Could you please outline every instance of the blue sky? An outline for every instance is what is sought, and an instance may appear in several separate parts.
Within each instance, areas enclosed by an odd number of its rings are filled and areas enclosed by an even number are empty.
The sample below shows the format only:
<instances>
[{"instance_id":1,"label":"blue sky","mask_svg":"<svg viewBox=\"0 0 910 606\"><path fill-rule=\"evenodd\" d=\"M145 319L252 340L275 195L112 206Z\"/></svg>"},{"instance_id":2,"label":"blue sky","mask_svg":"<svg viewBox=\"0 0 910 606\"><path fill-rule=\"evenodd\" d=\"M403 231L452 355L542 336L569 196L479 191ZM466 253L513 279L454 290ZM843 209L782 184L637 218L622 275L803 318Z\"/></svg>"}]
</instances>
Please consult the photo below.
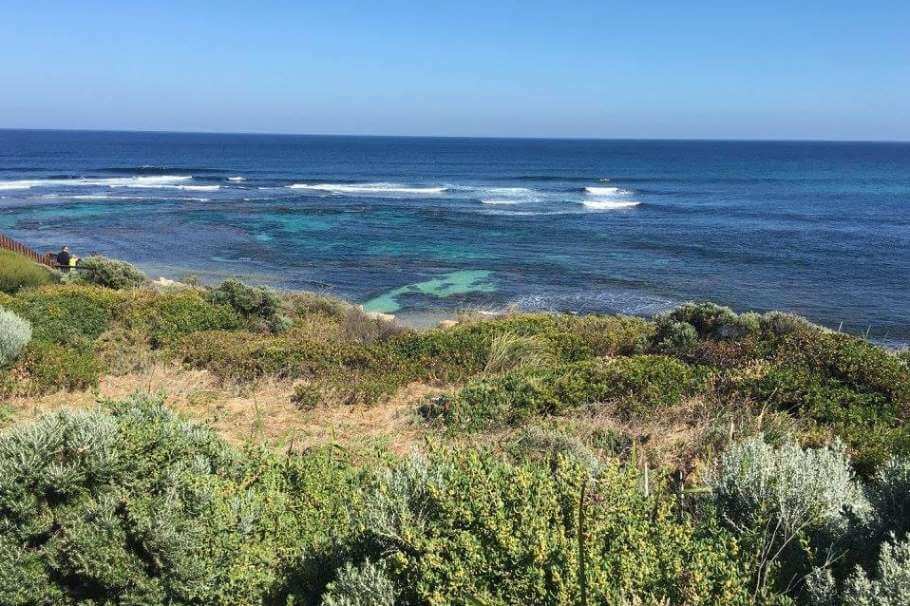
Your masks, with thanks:
<instances>
[{"instance_id":1,"label":"blue sky","mask_svg":"<svg viewBox=\"0 0 910 606\"><path fill-rule=\"evenodd\" d=\"M778 1L518 2L489 0L453 2L159 1L149 2L2 0L0 4L0 127L422 135L672 138L757 138L910 140L910 1Z\"/></svg>"}]
</instances>

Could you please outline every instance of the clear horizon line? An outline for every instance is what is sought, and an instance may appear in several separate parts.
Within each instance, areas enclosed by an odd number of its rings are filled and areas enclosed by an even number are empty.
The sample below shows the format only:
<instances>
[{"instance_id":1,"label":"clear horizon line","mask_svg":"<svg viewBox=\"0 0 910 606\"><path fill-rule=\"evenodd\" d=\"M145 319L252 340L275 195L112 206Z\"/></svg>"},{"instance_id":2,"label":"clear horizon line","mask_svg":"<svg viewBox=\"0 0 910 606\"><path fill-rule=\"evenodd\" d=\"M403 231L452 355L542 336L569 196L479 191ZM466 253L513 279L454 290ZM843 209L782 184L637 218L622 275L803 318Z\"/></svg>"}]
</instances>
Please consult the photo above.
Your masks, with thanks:
<instances>
[{"instance_id":1,"label":"clear horizon line","mask_svg":"<svg viewBox=\"0 0 910 606\"><path fill-rule=\"evenodd\" d=\"M136 129L74 128L38 128L0 127L0 132L16 131L21 132L123 133L146 134L228 135L255 136L370 138L431 139L475 139L508 140L565 141L626 141L709 142L828 143L857 143L906 144L910 143L910 139L851 139L797 138L746 138L724 137L596 137L562 136L442 135L425 134L421 135L342 133L315 133L264 131L220 131L198 130Z\"/></svg>"}]
</instances>

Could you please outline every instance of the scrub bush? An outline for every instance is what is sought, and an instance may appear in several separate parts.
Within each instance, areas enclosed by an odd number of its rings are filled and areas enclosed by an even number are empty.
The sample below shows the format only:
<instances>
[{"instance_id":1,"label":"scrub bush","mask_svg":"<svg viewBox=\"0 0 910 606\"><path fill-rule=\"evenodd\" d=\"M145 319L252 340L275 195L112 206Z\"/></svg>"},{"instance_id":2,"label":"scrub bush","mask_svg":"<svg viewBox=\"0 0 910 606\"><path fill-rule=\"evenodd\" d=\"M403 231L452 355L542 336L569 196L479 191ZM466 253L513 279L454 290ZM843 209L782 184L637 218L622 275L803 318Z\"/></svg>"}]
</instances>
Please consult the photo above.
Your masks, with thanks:
<instances>
[{"instance_id":1,"label":"scrub bush","mask_svg":"<svg viewBox=\"0 0 910 606\"><path fill-rule=\"evenodd\" d=\"M627 417L632 417L657 409L677 404L684 396L694 394L699 386L698 378L691 368L675 359L663 356L643 355L604 360L594 360L556 366L551 368L513 371L498 377L477 379L468 383L451 402L445 402L445 411L430 411L429 416L440 414L449 422L468 428L478 428L501 424L515 424L534 415L556 414L587 405L607 403L615 404L618 414Z\"/></svg>"},{"instance_id":2,"label":"scrub bush","mask_svg":"<svg viewBox=\"0 0 910 606\"><path fill-rule=\"evenodd\" d=\"M666 317L661 317L656 320L657 331L654 337L653 349L659 353L681 357L687 356L698 344L698 335L694 327L687 322L679 322Z\"/></svg>"},{"instance_id":3,"label":"scrub bush","mask_svg":"<svg viewBox=\"0 0 910 606\"><path fill-rule=\"evenodd\" d=\"M0 250L0 292L13 294L22 289L47 285L59 282L59 275L48 268L38 264L23 256L10 251Z\"/></svg>"},{"instance_id":4,"label":"scrub bush","mask_svg":"<svg viewBox=\"0 0 910 606\"><path fill-rule=\"evenodd\" d=\"M874 515L870 523L872 540L876 543L884 541L891 535L903 538L910 530L910 460L906 457L891 458L876 474L866 490Z\"/></svg>"},{"instance_id":5,"label":"scrub bush","mask_svg":"<svg viewBox=\"0 0 910 606\"><path fill-rule=\"evenodd\" d=\"M68 275L69 281L92 284L116 290L137 288L148 282L145 274L128 262L110 259L102 256L93 256L79 260L78 270L71 270Z\"/></svg>"},{"instance_id":6,"label":"scrub bush","mask_svg":"<svg viewBox=\"0 0 910 606\"><path fill-rule=\"evenodd\" d=\"M290 327L291 321L282 312L282 304L278 294L268 288L248 286L238 280L230 279L210 291L209 298L212 303L231 307L238 313L248 319L261 321L268 330L275 333L285 331Z\"/></svg>"},{"instance_id":7,"label":"scrub bush","mask_svg":"<svg viewBox=\"0 0 910 606\"><path fill-rule=\"evenodd\" d=\"M910 540L905 539L900 542L888 542L883 545L880 554L875 578L871 579L859 570L847 580L843 604L850 604L876 606L900 606L910 603Z\"/></svg>"},{"instance_id":8,"label":"scrub bush","mask_svg":"<svg viewBox=\"0 0 910 606\"><path fill-rule=\"evenodd\" d=\"M180 337L197 332L215 330L233 330L241 328L244 323L240 315L228 305L209 303L202 294L194 290L180 290L180 291L139 296L131 301L124 322L130 328L140 330L148 335L151 344L156 347L176 342Z\"/></svg>"},{"instance_id":9,"label":"scrub bush","mask_svg":"<svg viewBox=\"0 0 910 606\"><path fill-rule=\"evenodd\" d=\"M800 316L790 313L775 311L771 311L762 315L759 320L759 324L762 331L772 337L781 337L796 333L807 333L827 331L827 329L812 323Z\"/></svg>"},{"instance_id":10,"label":"scrub bush","mask_svg":"<svg viewBox=\"0 0 910 606\"><path fill-rule=\"evenodd\" d=\"M337 321L343 319L352 307L351 304L331 296L316 293L303 292L286 294L284 298L286 304L296 318L314 315L320 315Z\"/></svg>"},{"instance_id":11,"label":"scrub bush","mask_svg":"<svg viewBox=\"0 0 910 606\"><path fill-rule=\"evenodd\" d=\"M138 396L93 412L60 412L0 433L0 604L240 604L285 603L288 596L299 598L295 603L315 602L341 561L335 559L333 541L343 541L350 526L350 512L357 508L356 473L334 454L314 451L303 457L281 459L253 449L239 454L208 430L176 419L158 399Z\"/></svg>"},{"instance_id":12,"label":"scrub bush","mask_svg":"<svg viewBox=\"0 0 910 606\"><path fill-rule=\"evenodd\" d=\"M762 435L734 445L721 456L706 478L718 511L726 525L740 536L755 558L755 583L758 588L774 587L783 590L794 580L809 574L817 554L824 558L845 537L856 519L868 513L869 504L856 481L844 448L837 442L831 448L803 449L791 441L776 448L764 442Z\"/></svg>"},{"instance_id":13,"label":"scrub bush","mask_svg":"<svg viewBox=\"0 0 910 606\"><path fill-rule=\"evenodd\" d=\"M821 373L802 367L775 365L759 375L754 375L737 382L734 389L738 395L747 397L760 404L788 412L797 418L811 421L823 427L830 427L854 450L855 464L862 473L868 474L894 454L910 453L910 428L901 420L905 409L881 393L861 391L839 380L826 377Z\"/></svg>"},{"instance_id":14,"label":"scrub bush","mask_svg":"<svg viewBox=\"0 0 910 606\"><path fill-rule=\"evenodd\" d=\"M669 320L677 322L684 322L692 325L700 337L721 340L727 340L740 338L758 331L760 327L760 316L753 313L738 315L729 308L706 302L701 303L685 303L671 312L666 316Z\"/></svg>"},{"instance_id":15,"label":"scrub bush","mask_svg":"<svg viewBox=\"0 0 910 606\"><path fill-rule=\"evenodd\" d=\"M0 367L6 366L15 360L32 338L32 331L31 324L14 313L0 307Z\"/></svg>"},{"instance_id":16,"label":"scrub bush","mask_svg":"<svg viewBox=\"0 0 910 606\"><path fill-rule=\"evenodd\" d=\"M109 329L117 311L126 299L121 294L99 287L79 285L61 285L25 291L12 298L7 307L32 323L34 340L62 344L83 344L94 339Z\"/></svg>"},{"instance_id":17,"label":"scrub bush","mask_svg":"<svg viewBox=\"0 0 910 606\"><path fill-rule=\"evenodd\" d=\"M808 579L808 592L811 603L816 606L904 606L910 602L910 538L898 541L892 536L891 540L883 544L874 574L870 575L858 566L853 573L843 584L843 589L839 592L838 584L830 571L816 570Z\"/></svg>"},{"instance_id":18,"label":"scrub bush","mask_svg":"<svg viewBox=\"0 0 910 606\"><path fill-rule=\"evenodd\" d=\"M895 404L910 405L910 369L892 354L862 339L839 333L820 332L812 335L794 335L784 339L776 356L783 364L811 369L860 391L882 394Z\"/></svg>"},{"instance_id":19,"label":"scrub bush","mask_svg":"<svg viewBox=\"0 0 910 606\"><path fill-rule=\"evenodd\" d=\"M643 495L638 475L631 469L609 466L593 482L588 468L560 456L551 464L509 464L487 453L440 452L430 460L414 458L398 464L367 487L363 512L356 517L358 536L351 549L383 564L398 593L399 604L580 604L627 603L746 604L745 573L738 560L737 544L726 533L710 525L698 527L672 509L672 500L655 493Z\"/></svg>"},{"instance_id":20,"label":"scrub bush","mask_svg":"<svg viewBox=\"0 0 910 606\"><path fill-rule=\"evenodd\" d=\"M593 473L599 468L600 462L596 455L576 437L557 430L532 426L523 430L509 447L508 451L518 462L533 461L555 462L561 456L578 462Z\"/></svg>"},{"instance_id":21,"label":"scrub bush","mask_svg":"<svg viewBox=\"0 0 910 606\"><path fill-rule=\"evenodd\" d=\"M85 346L69 346L43 341L33 340L23 351L16 366L23 376L11 390L24 395L42 395L61 390L73 391L97 387L102 369L91 349Z\"/></svg>"},{"instance_id":22,"label":"scrub bush","mask_svg":"<svg viewBox=\"0 0 910 606\"><path fill-rule=\"evenodd\" d=\"M338 576L327 588L322 601L322 606L395 606L396 600L396 594L394 586L385 573L383 566L374 564L367 558L361 566L355 567L350 563L346 563L344 567L338 571Z\"/></svg>"}]
</instances>

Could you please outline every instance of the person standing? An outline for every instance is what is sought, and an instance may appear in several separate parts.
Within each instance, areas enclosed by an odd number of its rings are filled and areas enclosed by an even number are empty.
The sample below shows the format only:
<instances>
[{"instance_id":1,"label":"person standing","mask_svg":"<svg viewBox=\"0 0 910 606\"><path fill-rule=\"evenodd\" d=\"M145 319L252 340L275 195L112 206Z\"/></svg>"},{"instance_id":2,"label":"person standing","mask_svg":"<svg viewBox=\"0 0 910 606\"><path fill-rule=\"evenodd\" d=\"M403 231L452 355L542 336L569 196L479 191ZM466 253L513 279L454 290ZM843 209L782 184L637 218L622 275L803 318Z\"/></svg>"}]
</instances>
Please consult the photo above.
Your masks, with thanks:
<instances>
[{"instance_id":1,"label":"person standing","mask_svg":"<svg viewBox=\"0 0 910 606\"><path fill-rule=\"evenodd\" d=\"M69 251L68 246L63 246L60 252L57 253L56 258L56 262L58 267L65 271L69 270L71 259L72 261L72 256Z\"/></svg>"}]
</instances>

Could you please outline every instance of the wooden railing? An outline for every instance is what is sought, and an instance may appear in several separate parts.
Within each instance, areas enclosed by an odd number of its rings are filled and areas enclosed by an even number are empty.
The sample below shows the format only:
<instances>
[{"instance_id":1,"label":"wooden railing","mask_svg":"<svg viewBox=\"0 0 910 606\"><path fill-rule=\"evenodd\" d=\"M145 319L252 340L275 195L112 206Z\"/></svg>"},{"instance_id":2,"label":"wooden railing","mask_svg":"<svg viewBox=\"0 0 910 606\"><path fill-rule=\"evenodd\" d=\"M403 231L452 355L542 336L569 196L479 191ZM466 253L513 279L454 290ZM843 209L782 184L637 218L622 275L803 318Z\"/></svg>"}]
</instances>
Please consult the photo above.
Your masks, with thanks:
<instances>
[{"instance_id":1,"label":"wooden railing","mask_svg":"<svg viewBox=\"0 0 910 606\"><path fill-rule=\"evenodd\" d=\"M6 249L24 256L38 263L46 265L54 268L56 261L54 253L48 253L44 255L40 255L35 251L27 246L19 242L0 234L0 249Z\"/></svg>"}]
</instances>

